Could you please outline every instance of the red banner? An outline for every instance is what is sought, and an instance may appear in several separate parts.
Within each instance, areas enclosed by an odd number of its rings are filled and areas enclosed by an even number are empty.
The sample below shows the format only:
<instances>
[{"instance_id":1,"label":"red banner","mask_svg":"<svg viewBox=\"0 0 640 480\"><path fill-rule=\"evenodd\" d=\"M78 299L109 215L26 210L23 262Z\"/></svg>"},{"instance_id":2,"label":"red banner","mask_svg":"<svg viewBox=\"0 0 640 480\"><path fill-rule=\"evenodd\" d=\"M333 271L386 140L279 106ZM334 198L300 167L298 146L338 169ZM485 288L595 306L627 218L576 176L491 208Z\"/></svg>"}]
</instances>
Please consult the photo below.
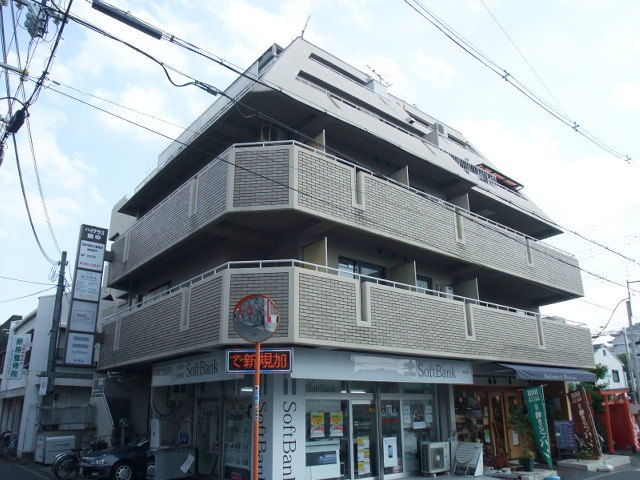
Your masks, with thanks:
<instances>
[{"instance_id":1,"label":"red banner","mask_svg":"<svg viewBox=\"0 0 640 480\"><path fill-rule=\"evenodd\" d=\"M596 459L600 458L602 454L601 446L599 442L591 409L588 403L587 396L583 388L569 393L569 397L571 405L572 414L575 427L575 431L577 435L590 449L594 453L588 458Z\"/></svg>"}]
</instances>

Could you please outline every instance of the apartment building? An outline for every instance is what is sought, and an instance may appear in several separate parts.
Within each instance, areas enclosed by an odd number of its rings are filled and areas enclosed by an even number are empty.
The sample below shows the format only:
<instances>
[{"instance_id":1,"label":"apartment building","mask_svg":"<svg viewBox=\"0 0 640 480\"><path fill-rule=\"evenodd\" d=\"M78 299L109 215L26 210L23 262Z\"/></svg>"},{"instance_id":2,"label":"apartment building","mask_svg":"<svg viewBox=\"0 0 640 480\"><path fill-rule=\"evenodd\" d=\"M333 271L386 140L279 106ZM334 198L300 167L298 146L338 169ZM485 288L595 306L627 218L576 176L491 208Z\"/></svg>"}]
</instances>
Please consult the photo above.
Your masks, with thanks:
<instances>
[{"instance_id":1,"label":"apartment building","mask_svg":"<svg viewBox=\"0 0 640 480\"><path fill-rule=\"evenodd\" d=\"M420 473L419 446L424 441L483 441L485 463L496 465L519 454L507 411L518 403L521 387L542 383L566 416L565 381L583 378L595 364L589 330L580 324L539 314L541 306L582 296L583 288L577 259L542 241L562 232L524 193L523 185L502 172L459 132L390 93L382 83L299 37L284 49L274 44L241 76L215 102L159 156L157 168L116 209L110 229L112 258L106 283L124 303L101 320L102 338L98 368L103 371L122 371L149 378L150 431L158 452L173 451L176 464L195 451L199 473L220 479L249 478L251 377L225 373L225 349L247 345L233 328L232 311L237 301L250 294L266 294L279 306L281 325L267 345L293 349L292 373L266 375L262 408L260 471L263 478L400 478ZM477 411L480 424L473 426L464 412Z\"/></svg>"}]
</instances>

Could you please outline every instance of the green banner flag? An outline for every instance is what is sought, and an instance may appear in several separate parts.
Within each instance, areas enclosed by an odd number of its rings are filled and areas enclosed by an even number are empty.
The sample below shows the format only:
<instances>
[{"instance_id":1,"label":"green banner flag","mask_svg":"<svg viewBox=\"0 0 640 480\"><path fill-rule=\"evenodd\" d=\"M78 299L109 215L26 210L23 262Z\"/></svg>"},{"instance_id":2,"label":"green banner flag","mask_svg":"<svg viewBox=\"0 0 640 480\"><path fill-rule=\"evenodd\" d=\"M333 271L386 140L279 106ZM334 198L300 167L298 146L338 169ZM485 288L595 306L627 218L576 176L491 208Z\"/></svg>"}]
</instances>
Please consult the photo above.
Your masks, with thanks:
<instances>
[{"instance_id":1,"label":"green banner flag","mask_svg":"<svg viewBox=\"0 0 640 480\"><path fill-rule=\"evenodd\" d=\"M533 428L535 438L535 442L539 453L550 467L552 467L552 463L550 443L550 439L547 421L546 408L544 401L544 395L542 386L538 386L525 389L524 394L526 404L529 418Z\"/></svg>"}]
</instances>

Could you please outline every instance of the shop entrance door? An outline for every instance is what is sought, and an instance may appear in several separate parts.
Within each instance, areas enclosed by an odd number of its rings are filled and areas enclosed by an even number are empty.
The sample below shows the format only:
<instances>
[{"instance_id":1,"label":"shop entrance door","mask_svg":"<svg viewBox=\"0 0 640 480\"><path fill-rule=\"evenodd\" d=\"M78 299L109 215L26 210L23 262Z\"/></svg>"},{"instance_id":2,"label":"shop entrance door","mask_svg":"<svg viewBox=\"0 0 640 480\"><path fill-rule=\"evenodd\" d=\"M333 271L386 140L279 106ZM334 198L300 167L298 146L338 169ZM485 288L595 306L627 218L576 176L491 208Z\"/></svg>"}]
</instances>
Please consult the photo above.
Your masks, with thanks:
<instances>
[{"instance_id":1,"label":"shop entrance door","mask_svg":"<svg viewBox=\"0 0 640 480\"><path fill-rule=\"evenodd\" d=\"M352 411L352 428L353 450L353 471L355 479L372 479L378 476L377 437L377 426L375 406L372 400L353 400L351 405Z\"/></svg>"}]
</instances>

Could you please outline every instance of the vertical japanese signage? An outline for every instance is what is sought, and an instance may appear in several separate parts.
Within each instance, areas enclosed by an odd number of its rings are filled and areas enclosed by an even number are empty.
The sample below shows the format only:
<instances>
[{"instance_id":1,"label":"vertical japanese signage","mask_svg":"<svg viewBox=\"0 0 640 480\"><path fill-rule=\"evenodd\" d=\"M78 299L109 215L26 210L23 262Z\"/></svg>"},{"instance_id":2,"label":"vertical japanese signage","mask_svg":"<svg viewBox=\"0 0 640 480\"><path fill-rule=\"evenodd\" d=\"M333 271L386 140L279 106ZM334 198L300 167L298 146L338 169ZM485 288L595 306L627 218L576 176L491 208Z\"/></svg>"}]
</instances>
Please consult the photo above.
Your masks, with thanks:
<instances>
[{"instance_id":1,"label":"vertical japanese signage","mask_svg":"<svg viewBox=\"0 0 640 480\"><path fill-rule=\"evenodd\" d=\"M533 428L536 445L539 453L549 466L552 466L549 431L547 422L546 407L544 401L544 394L542 385L525 389L524 394L526 404L529 418Z\"/></svg>"},{"instance_id":2,"label":"vertical japanese signage","mask_svg":"<svg viewBox=\"0 0 640 480\"><path fill-rule=\"evenodd\" d=\"M107 238L107 229L82 224L80 231L73 282L71 307L69 311L68 332L65 354L65 363L73 365L90 366L93 362L93 357L97 319L104 260Z\"/></svg>"},{"instance_id":3,"label":"vertical japanese signage","mask_svg":"<svg viewBox=\"0 0 640 480\"><path fill-rule=\"evenodd\" d=\"M30 345L30 335L13 335L7 352L8 360L8 368L6 376L7 379L16 380L22 379L24 366L25 355Z\"/></svg>"},{"instance_id":4,"label":"vertical japanese signage","mask_svg":"<svg viewBox=\"0 0 640 480\"><path fill-rule=\"evenodd\" d=\"M593 417L586 393L583 387L580 389L569 393L569 396L576 434L588 447L592 454L589 458L596 459L600 458L602 454L601 447L598 438Z\"/></svg>"}]
</instances>

